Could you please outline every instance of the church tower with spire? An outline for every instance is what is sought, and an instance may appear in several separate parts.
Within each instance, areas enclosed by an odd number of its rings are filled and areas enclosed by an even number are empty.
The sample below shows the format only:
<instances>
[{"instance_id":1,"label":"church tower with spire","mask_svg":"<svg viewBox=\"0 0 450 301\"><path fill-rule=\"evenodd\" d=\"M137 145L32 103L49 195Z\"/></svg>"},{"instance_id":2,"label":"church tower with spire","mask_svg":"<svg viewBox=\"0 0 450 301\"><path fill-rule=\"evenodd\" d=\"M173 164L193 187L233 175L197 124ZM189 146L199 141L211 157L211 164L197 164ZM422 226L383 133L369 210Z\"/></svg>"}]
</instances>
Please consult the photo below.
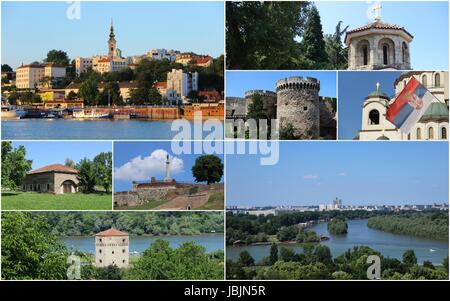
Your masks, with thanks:
<instances>
[{"instance_id":1,"label":"church tower with spire","mask_svg":"<svg viewBox=\"0 0 450 301\"><path fill-rule=\"evenodd\" d=\"M108 57L111 58L111 59L116 57L117 53L116 43L114 30L113 23L112 19L111 18L110 35L109 33L108 48Z\"/></svg>"}]
</instances>

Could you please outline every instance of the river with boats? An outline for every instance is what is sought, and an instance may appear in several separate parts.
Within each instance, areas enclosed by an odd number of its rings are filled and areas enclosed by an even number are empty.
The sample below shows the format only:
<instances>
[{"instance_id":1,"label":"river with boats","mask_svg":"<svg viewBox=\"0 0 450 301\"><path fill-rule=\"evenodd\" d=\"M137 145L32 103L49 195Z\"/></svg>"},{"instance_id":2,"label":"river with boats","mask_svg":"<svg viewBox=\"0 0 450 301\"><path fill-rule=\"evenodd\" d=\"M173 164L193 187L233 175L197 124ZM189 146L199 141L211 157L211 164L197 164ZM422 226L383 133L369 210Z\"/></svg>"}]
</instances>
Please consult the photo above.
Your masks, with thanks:
<instances>
[{"instance_id":1,"label":"river with boats","mask_svg":"<svg viewBox=\"0 0 450 301\"><path fill-rule=\"evenodd\" d=\"M2 139L7 140L170 140L179 137L180 132L191 134L192 139L198 139L219 140L223 138L223 126L221 121L215 120L207 121L214 126L210 129L200 130L195 130L198 136L194 136L194 121L184 119L181 123L187 127L182 129L177 124L172 131L172 124L175 120L159 120L155 121L134 119L118 120L113 119L89 120L81 120L57 118L43 118L39 119L26 119L2 120L1 125Z\"/></svg>"},{"instance_id":2,"label":"river with boats","mask_svg":"<svg viewBox=\"0 0 450 301\"><path fill-rule=\"evenodd\" d=\"M329 233L327 229L327 223L320 223L312 225L310 229L319 234L330 238L320 243L329 247L333 257L337 257L355 246L368 246L379 252L384 256L401 260L404 252L409 249L413 249L420 264L427 260L437 265L442 264L443 260L449 253L449 246L448 241L442 241L425 238L406 235L399 235L373 229L367 227L367 219L361 220L352 220L348 221L348 233L345 235L334 235ZM270 255L270 243L264 245L234 246L228 246L226 250L227 259L237 260L241 251L247 250L256 261L260 260L264 257ZM302 253L303 249L301 244L285 244L284 246L292 248L298 253Z\"/></svg>"}]
</instances>

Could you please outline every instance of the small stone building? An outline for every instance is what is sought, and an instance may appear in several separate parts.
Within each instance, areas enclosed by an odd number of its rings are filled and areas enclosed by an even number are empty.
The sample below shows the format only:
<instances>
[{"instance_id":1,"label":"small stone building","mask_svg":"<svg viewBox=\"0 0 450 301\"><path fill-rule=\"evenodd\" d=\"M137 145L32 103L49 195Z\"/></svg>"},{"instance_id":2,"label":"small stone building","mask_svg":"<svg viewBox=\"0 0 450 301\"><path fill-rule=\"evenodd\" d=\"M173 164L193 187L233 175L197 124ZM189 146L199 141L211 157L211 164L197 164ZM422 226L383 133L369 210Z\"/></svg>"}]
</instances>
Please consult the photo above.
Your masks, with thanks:
<instances>
[{"instance_id":1,"label":"small stone building","mask_svg":"<svg viewBox=\"0 0 450 301\"><path fill-rule=\"evenodd\" d=\"M110 228L110 229L100 232L95 235L95 261L94 265L97 267L106 267L110 265L115 265L120 268L124 268L128 267L129 263L129 234L125 232L120 231L114 228Z\"/></svg>"},{"instance_id":2,"label":"small stone building","mask_svg":"<svg viewBox=\"0 0 450 301\"><path fill-rule=\"evenodd\" d=\"M52 193L56 194L73 193L77 192L79 181L77 177L78 171L72 168L59 164L54 164L46 166L28 172L23 182L22 187L22 191L30 191Z\"/></svg>"}]
</instances>

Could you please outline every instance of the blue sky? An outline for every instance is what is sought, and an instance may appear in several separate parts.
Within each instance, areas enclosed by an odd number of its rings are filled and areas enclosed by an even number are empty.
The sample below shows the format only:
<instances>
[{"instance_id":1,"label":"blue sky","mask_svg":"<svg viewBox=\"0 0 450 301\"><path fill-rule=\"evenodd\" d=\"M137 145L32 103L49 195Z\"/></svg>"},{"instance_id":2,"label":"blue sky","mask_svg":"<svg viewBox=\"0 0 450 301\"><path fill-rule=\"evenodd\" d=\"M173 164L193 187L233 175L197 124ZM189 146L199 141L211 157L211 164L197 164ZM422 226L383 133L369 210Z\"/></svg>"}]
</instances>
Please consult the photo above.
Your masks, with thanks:
<instances>
[{"instance_id":1,"label":"blue sky","mask_svg":"<svg viewBox=\"0 0 450 301\"><path fill-rule=\"evenodd\" d=\"M349 140L353 139L361 128L362 118L362 107L365 97L371 92L376 90L376 83L380 82L380 90L390 96L395 95L394 84L395 80L400 76L401 72L393 71L379 71L375 72L355 71L351 72L339 72L338 79L338 86L339 90L338 105L339 118L338 131L338 139Z\"/></svg>"},{"instance_id":2,"label":"blue sky","mask_svg":"<svg viewBox=\"0 0 450 301\"><path fill-rule=\"evenodd\" d=\"M226 76L226 96L243 97L245 92L245 91L257 89L268 90L275 91L275 85L277 80L291 76L307 76L316 78L320 80L321 86L319 94L320 96L336 97L336 72L332 71L328 71L324 72L320 71L315 72L303 71L227 71Z\"/></svg>"},{"instance_id":3,"label":"blue sky","mask_svg":"<svg viewBox=\"0 0 450 301\"><path fill-rule=\"evenodd\" d=\"M448 40L449 33L448 6L448 1L407 1L397 1L387 2L381 2L381 20L384 22L397 24L405 27L414 37L410 45L411 61L412 69L418 70L439 69L447 70L449 64L448 59L449 55ZM323 2L315 2L321 17L324 34L333 34L336 26L339 21L343 21L343 25L342 29L349 24L349 30L373 21L367 17L367 11L376 1L357 1L349 2L345 1L327 2Z\"/></svg>"},{"instance_id":4,"label":"blue sky","mask_svg":"<svg viewBox=\"0 0 450 301\"><path fill-rule=\"evenodd\" d=\"M32 160L32 168L34 169L53 164L64 164L66 158L70 158L76 163L77 163L84 158L92 159L101 152L112 152L112 142L97 142L55 141L42 142L34 141L13 141L12 144L15 148L21 145L25 146L26 150L26 158Z\"/></svg>"},{"instance_id":5,"label":"blue sky","mask_svg":"<svg viewBox=\"0 0 450 301\"><path fill-rule=\"evenodd\" d=\"M261 166L258 155L227 155L226 185L227 193L227 206L234 205L246 206L250 205L261 206L292 205L315 205L329 203L336 197L340 197L345 205L374 204L429 204L435 202L448 202L448 142L442 142L366 142L280 142L280 159L277 165Z\"/></svg>"},{"instance_id":6,"label":"blue sky","mask_svg":"<svg viewBox=\"0 0 450 301\"><path fill-rule=\"evenodd\" d=\"M81 2L81 12L79 20L71 20L65 16L70 5L63 1L59 2L2 2L2 64L6 63L15 68L21 64L44 59L48 51L52 49L60 49L66 51L71 59L80 56L89 56L107 53L107 41L109 33L110 21L113 17L117 43L117 47L121 49L124 56L144 54L152 48L163 48L184 51L191 51L201 54L209 54L215 57L224 53L224 11L222 2L87 2Z\"/></svg>"},{"instance_id":7,"label":"blue sky","mask_svg":"<svg viewBox=\"0 0 450 301\"><path fill-rule=\"evenodd\" d=\"M170 141L156 142L157 141L147 142L138 141L140 142L114 142L114 190L118 192L131 190L133 180L138 181L150 181L151 177L156 177L157 180L162 180L165 176L165 168L166 154L169 153L171 164L171 177L180 182L187 182L191 183L195 182L191 169L199 155L193 154L173 154ZM224 163L222 153L218 155Z\"/></svg>"}]
</instances>

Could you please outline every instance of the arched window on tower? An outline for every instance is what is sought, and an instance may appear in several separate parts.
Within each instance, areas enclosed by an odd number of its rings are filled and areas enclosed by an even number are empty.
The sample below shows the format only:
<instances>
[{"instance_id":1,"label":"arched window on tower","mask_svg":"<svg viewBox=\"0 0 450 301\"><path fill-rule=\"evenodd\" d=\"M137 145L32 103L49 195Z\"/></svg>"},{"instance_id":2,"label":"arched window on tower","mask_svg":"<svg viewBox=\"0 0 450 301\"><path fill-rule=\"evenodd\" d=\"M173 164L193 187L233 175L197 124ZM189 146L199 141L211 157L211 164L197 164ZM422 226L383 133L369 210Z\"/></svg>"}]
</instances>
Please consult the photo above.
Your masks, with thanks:
<instances>
[{"instance_id":1,"label":"arched window on tower","mask_svg":"<svg viewBox=\"0 0 450 301\"><path fill-rule=\"evenodd\" d=\"M430 127L428 130L428 136L429 140L435 139L434 138L434 132L433 127Z\"/></svg>"},{"instance_id":2,"label":"arched window on tower","mask_svg":"<svg viewBox=\"0 0 450 301\"><path fill-rule=\"evenodd\" d=\"M416 138L417 140L421 140L421 129L419 128L417 128L416 133Z\"/></svg>"},{"instance_id":3,"label":"arched window on tower","mask_svg":"<svg viewBox=\"0 0 450 301\"><path fill-rule=\"evenodd\" d=\"M383 64L385 65L389 64L389 46L386 44L384 44L383 47Z\"/></svg>"},{"instance_id":4,"label":"arched window on tower","mask_svg":"<svg viewBox=\"0 0 450 301\"><path fill-rule=\"evenodd\" d=\"M422 84L423 86L427 87L427 76L424 74L422 77Z\"/></svg>"},{"instance_id":5,"label":"arched window on tower","mask_svg":"<svg viewBox=\"0 0 450 301\"><path fill-rule=\"evenodd\" d=\"M402 61L404 64L408 63L408 57L407 50L408 52L407 46L405 42L403 42L402 45Z\"/></svg>"},{"instance_id":6,"label":"arched window on tower","mask_svg":"<svg viewBox=\"0 0 450 301\"><path fill-rule=\"evenodd\" d=\"M447 129L444 127L442 127L441 132L441 138L443 139L447 139Z\"/></svg>"},{"instance_id":7,"label":"arched window on tower","mask_svg":"<svg viewBox=\"0 0 450 301\"><path fill-rule=\"evenodd\" d=\"M433 86L437 87L440 87L440 75L441 74L437 73L435 75L435 85Z\"/></svg>"},{"instance_id":8,"label":"arched window on tower","mask_svg":"<svg viewBox=\"0 0 450 301\"><path fill-rule=\"evenodd\" d=\"M411 134L410 132L407 136L407 140L411 140Z\"/></svg>"},{"instance_id":9,"label":"arched window on tower","mask_svg":"<svg viewBox=\"0 0 450 301\"><path fill-rule=\"evenodd\" d=\"M371 110L369 113L369 124L372 125L378 125L379 123L379 114L378 110Z\"/></svg>"},{"instance_id":10,"label":"arched window on tower","mask_svg":"<svg viewBox=\"0 0 450 301\"><path fill-rule=\"evenodd\" d=\"M364 44L362 51L363 49L363 63L364 65L368 65L368 47L365 45Z\"/></svg>"}]
</instances>

